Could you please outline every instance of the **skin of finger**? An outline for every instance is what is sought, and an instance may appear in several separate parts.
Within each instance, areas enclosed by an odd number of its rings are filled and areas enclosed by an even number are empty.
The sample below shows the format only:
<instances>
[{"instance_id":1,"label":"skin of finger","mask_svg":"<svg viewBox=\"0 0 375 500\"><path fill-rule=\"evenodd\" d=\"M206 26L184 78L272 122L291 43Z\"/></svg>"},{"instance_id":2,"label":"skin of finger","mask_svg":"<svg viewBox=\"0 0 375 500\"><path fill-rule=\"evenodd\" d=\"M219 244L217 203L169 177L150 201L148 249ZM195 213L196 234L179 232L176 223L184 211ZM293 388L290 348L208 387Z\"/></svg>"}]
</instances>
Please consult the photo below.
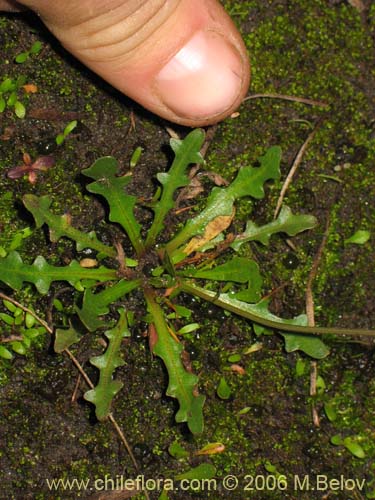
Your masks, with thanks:
<instances>
[{"instance_id":1,"label":"skin of finger","mask_svg":"<svg viewBox=\"0 0 375 500\"><path fill-rule=\"evenodd\" d=\"M68 0L53 3L48 0L23 0L26 5L36 11L65 47L84 63L114 86L155 113L175 122L191 126L204 125L218 121L237 108L247 90L249 81L249 71L247 54L241 38L228 15L216 0L83 0L79 2ZM155 76L193 35L200 30L210 30L223 35L243 59L244 71L242 90L231 108L216 116L198 120L181 118L165 107L152 86Z\"/></svg>"},{"instance_id":2,"label":"skin of finger","mask_svg":"<svg viewBox=\"0 0 375 500\"><path fill-rule=\"evenodd\" d=\"M19 4L19 3L12 0L0 0L0 11L13 12L17 12L25 9L24 8L24 7Z\"/></svg>"}]
</instances>

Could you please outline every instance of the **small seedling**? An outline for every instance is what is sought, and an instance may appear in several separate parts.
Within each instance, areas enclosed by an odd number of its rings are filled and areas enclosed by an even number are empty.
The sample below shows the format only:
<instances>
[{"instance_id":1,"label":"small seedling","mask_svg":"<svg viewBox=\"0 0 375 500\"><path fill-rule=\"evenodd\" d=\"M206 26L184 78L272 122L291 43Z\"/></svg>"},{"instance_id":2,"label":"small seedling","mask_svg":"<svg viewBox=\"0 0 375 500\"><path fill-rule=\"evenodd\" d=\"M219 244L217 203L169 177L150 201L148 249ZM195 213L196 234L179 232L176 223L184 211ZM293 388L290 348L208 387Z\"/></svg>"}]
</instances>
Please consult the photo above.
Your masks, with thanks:
<instances>
[{"instance_id":1,"label":"small seedling","mask_svg":"<svg viewBox=\"0 0 375 500\"><path fill-rule=\"evenodd\" d=\"M349 244L364 245L370 239L371 235L370 231L364 230L357 230L352 236L345 240L344 244Z\"/></svg>"},{"instance_id":2,"label":"small seedling","mask_svg":"<svg viewBox=\"0 0 375 500\"><path fill-rule=\"evenodd\" d=\"M36 41L31 47L28 51L25 51L20 53L15 57L15 61L16 63L21 64L25 63L31 56L39 54L42 49L42 44L40 41Z\"/></svg>"},{"instance_id":3,"label":"small seedling","mask_svg":"<svg viewBox=\"0 0 375 500\"><path fill-rule=\"evenodd\" d=\"M131 157L130 162L130 168L134 168L138 163L140 159L143 149L142 147L138 146L134 151Z\"/></svg>"},{"instance_id":4,"label":"small seedling","mask_svg":"<svg viewBox=\"0 0 375 500\"><path fill-rule=\"evenodd\" d=\"M26 109L24 104L19 100L18 95L18 91L24 86L26 82L26 78L24 76L20 76L16 79L6 78L1 82L0 87L0 113L4 112L6 108L12 109L17 117L21 119L25 117L26 113Z\"/></svg>"},{"instance_id":5,"label":"small seedling","mask_svg":"<svg viewBox=\"0 0 375 500\"><path fill-rule=\"evenodd\" d=\"M362 447L359 443L360 439L361 440L360 436L348 436L344 438L340 435L336 435L331 438L331 444L338 446L343 446L354 456L361 459L365 457L365 453Z\"/></svg>"},{"instance_id":6,"label":"small seedling","mask_svg":"<svg viewBox=\"0 0 375 500\"><path fill-rule=\"evenodd\" d=\"M11 360L14 356L14 352L20 355L25 355L28 351L36 338L43 335L47 332L44 327L36 324L35 318L30 312L26 312L9 301L4 300L2 304L5 312L0 312L1 337L0 342L0 358Z\"/></svg>"},{"instance_id":7,"label":"small seedling","mask_svg":"<svg viewBox=\"0 0 375 500\"><path fill-rule=\"evenodd\" d=\"M77 120L73 120L67 124L62 133L59 133L56 137L56 144L58 145L62 145L65 141L66 139L72 132L77 126L78 123Z\"/></svg>"},{"instance_id":8,"label":"small seedling","mask_svg":"<svg viewBox=\"0 0 375 500\"><path fill-rule=\"evenodd\" d=\"M231 390L225 378L223 377L221 377L217 389L217 394L220 399L225 400L229 399L231 395Z\"/></svg>"},{"instance_id":9,"label":"small seedling","mask_svg":"<svg viewBox=\"0 0 375 500\"><path fill-rule=\"evenodd\" d=\"M51 156L45 156L39 157L33 162L29 154L24 152L23 157L23 164L19 166L13 167L7 171L7 177L11 179L17 179L22 177L26 175L28 176L28 180L31 184L35 184L37 180L37 176L39 172L43 172L47 170L53 166L55 162L54 158Z\"/></svg>"},{"instance_id":10,"label":"small seedling","mask_svg":"<svg viewBox=\"0 0 375 500\"><path fill-rule=\"evenodd\" d=\"M11 251L18 249L22 244L24 239L28 238L32 233L31 228L27 227L14 232L16 233L8 240L7 244L4 244L4 240L2 240L2 244L0 247L0 257L4 257Z\"/></svg>"}]
</instances>

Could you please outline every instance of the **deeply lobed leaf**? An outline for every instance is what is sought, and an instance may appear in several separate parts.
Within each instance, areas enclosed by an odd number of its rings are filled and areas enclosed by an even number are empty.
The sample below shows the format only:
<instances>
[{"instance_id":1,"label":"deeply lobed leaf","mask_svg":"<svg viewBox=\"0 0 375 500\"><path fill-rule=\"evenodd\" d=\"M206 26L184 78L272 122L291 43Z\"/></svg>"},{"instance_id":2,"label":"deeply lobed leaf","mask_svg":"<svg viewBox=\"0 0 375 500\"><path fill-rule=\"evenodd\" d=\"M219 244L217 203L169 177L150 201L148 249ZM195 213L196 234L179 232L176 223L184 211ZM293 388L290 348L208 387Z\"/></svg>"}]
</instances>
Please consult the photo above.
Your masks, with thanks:
<instances>
[{"instance_id":1,"label":"deeply lobed leaf","mask_svg":"<svg viewBox=\"0 0 375 500\"><path fill-rule=\"evenodd\" d=\"M76 242L77 250L81 251L86 248L90 248L110 257L115 257L116 253L113 247L109 247L98 240L94 232L85 233L71 226L69 217L66 215L59 216L54 214L50 211L51 199L47 196L38 197L32 194L24 195L23 201L25 206L33 215L37 228L40 228L43 224L47 224L49 228L51 241L55 242L64 236Z\"/></svg>"},{"instance_id":2,"label":"deeply lobed leaf","mask_svg":"<svg viewBox=\"0 0 375 500\"><path fill-rule=\"evenodd\" d=\"M259 227L251 221L248 221L245 231L241 234L237 235L231 246L233 249L237 250L245 243L251 241L258 241L267 246L272 235L276 233L285 233L290 236L294 236L300 232L310 229L316 226L317 222L316 217L309 215L293 215L291 209L284 205L281 209L277 219L268 224Z\"/></svg>"},{"instance_id":3,"label":"deeply lobed leaf","mask_svg":"<svg viewBox=\"0 0 375 500\"><path fill-rule=\"evenodd\" d=\"M197 393L197 389L198 377L194 374L187 371L183 365L181 358L183 347L171 334L165 321L163 311L153 298L152 294L146 292L146 298L149 312L151 313L157 333L157 341L152 351L162 359L168 372L169 380L167 391L167 395L177 399L179 403L179 409L175 418L177 422L186 422L191 432L195 434L202 432L203 428L203 415L202 411L205 397Z\"/></svg>"},{"instance_id":4,"label":"deeply lobed leaf","mask_svg":"<svg viewBox=\"0 0 375 500\"><path fill-rule=\"evenodd\" d=\"M91 358L90 362L100 370L99 382L95 388L88 391L84 394L84 398L95 405L96 409L96 415L99 421L105 419L109 414L112 401L115 395L121 390L123 383L113 379L114 371L119 367L125 364L120 354L121 343L124 337L130 336L127 323L127 319L125 311L121 309L119 312L120 316L117 324L113 329L104 333L109 341L106 351L103 355Z\"/></svg>"},{"instance_id":5,"label":"deeply lobed leaf","mask_svg":"<svg viewBox=\"0 0 375 500\"><path fill-rule=\"evenodd\" d=\"M102 282L108 281L116 279L116 271L103 266L93 269L82 268L77 261L72 261L68 266L60 267L49 265L43 256L38 256L32 264L27 264L23 262L21 257L18 252L14 251L8 254L5 258L0 258L0 272L1 280L13 289L20 290L25 282L32 283L42 295L47 293L53 281L66 281L74 286L82 280L92 280Z\"/></svg>"},{"instance_id":6,"label":"deeply lobed leaf","mask_svg":"<svg viewBox=\"0 0 375 500\"><path fill-rule=\"evenodd\" d=\"M189 179L186 173L188 165L194 163L203 163L203 158L200 152L205 136L204 131L200 129L196 129L189 133L183 140L171 139L170 144L175 154L175 158L169 171L165 173L159 173L157 176L158 181L162 184L162 193L160 199L153 207L154 215L154 220L147 237L145 246L149 247L154 244L157 236L162 230L164 226L164 220L169 211L175 206L174 195L176 190L189 184Z\"/></svg>"},{"instance_id":7,"label":"deeply lobed leaf","mask_svg":"<svg viewBox=\"0 0 375 500\"><path fill-rule=\"evenodd\" d=\"M120 280L119 282L98 293L94 294L90 288L86 289L83 298L82 307L80 308L76 307L76 311L80 319L89 331L94 331L105 325L105 321L99 318L109 312L109 305L116 301L139 286L141 280L131 280L133 281Z\"/></svg>"},{"instance_id":8,"label":"deeply lobed leaf","mask_svg":"<svg viewBox=\"0 0 375 500\"><path fill-rule=\"evenodd\" d=\"M97 160L90 168L83 170L83 174L96 180L87 186L88 191L92 193L99 194L107 200L110 210L109 219L120 224L125 231L138 255L143 252L144 247L140 232L141 227L134 216L134 209L136 202L136 198L126 193L124 188L129 184L131 177L126 175L122 176L117 176L118 170L118 161L111 157L104 157Z\"/></svg>"},{"instance_id":9,"label":"deeply lobed leaf","mask_svg":"<svg viewBox=\"0 0 375 500\"><path fill-rule=\"evenodd\" d=\"M280 171L281 149L275 146L268 149L265 155L259 159L260 163L260 167L244 167L240 169L237 176L234 180L228 187L224 188L215 187L211 192L207 200L206 207L194 217L188 221L179 233L166 246L167 252L172 255L184 242L193 237L202 234L207 226L212 220L222 216L229 216L232 214L235 201L246 196L250 196L258 199L264 197L264 184L267 180L280 178Z\"/></svg>"}]
</instances>

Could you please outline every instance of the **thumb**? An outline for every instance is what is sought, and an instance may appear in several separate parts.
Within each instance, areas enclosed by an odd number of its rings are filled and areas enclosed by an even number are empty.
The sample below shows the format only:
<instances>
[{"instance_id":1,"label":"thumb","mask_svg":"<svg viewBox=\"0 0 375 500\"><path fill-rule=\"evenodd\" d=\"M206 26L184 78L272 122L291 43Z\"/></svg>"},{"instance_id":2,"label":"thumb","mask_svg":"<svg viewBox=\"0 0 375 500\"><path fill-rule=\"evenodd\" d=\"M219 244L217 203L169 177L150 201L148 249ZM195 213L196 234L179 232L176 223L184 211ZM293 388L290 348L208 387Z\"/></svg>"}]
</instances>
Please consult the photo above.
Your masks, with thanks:
<instances>
[{"instance_id":1,"label":"thumb","mask_svg":"<svg viewBox=\"0 0 375 500\"><path fill-rule=\"evenodd\" d=\"M249 80L249 66L245 48L241 38L234 25L217 0L80 0L64 0L58 3L47 0L23 0L24 4L37 12L49 28L67 49L85 64L115 87L154 113L171 121L190 126L202 126L219 121L238 107L247 91Z\"/></svg>"}]
</instances>

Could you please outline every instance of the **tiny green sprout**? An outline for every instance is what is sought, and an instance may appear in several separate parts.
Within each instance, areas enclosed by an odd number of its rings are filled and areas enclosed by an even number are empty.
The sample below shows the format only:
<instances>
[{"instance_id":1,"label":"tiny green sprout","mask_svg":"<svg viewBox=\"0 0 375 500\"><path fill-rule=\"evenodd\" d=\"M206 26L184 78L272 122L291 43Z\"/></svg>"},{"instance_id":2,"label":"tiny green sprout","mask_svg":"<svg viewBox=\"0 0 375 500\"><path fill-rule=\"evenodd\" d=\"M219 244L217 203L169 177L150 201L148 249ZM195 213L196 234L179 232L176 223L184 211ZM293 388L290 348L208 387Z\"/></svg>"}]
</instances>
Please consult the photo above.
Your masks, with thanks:
<instances>
[{"instance_id":1,"label":"tiny green sprout","mask_svg":"<svg viewBox=\"0 0 375 500\"><path fill-rule=\"evenodd\" d=\"M256 342L253 344L242 353L245 355L246 355L254 353L262 349L263 348L263 344L260 342Z\"/></svg>"},{"instance_id":2,"label":"tiny green sprout","mask_svg":"<svg viewBox=\"0 0 375 500\"><path fill-rule=\"evenodd\" d=\"M160 495L159 494L158 500L169 500L169 497L167 492L166 489L163 489L163 490Z\"/></svg>"},{"instance_id":3,"label":"tiny green sprout","mask_svg":"<svg viewBox=\"0 0 375 500\"><path fill-rule=\"evenodd\" d=\"M231 390L225 378L221 377L216 391L219 398L223 400L227 400L230 398L231 394Z\"/></svg>"},{"instance_id":4,"label":"tiny green sprout","mask_svg":"<svg viewBox=\"0 0 375 500\"><path fill-rule=\"evenodd\" d=\"M25 355L31 346L34 339L46 333L45 327L37 326L37 322L35 316L30 312L25 312L19 307L7 300L3 300L2 304L8 312L0 312L0 327L3 334L0 343L0 358L9 360L13 358L13 353L21 355ZM1 344L7 344L5 346Z\"/></svg>"},{"instance_id":5,"label":"tiny green sprout","mask_svg":"<svg viewBox=\"0 0 375 500\"><path fill-rule=\"evenodd\" d=\"M57 135L55 140L57 145L62 145L66 139L72 132L77 126L78 124L77 120L72 120L74 121L69 122L62 132Z\"/></svg>"},{"instance_id":6,"label":"tiny green sprout","mask_svg":"<svg viewBox=\"0 0 375 500\"><path fill-rule=\"evenodd\" d=\"M335 435L330 439L332 445L339 446L343 446L355 457L360 459L365 458L365 453L361 445L359 444L360 436L348 436L344 438L339 435Z\"/></svg>"},{"instance_id":7,"label":"tiny green sprout","mask_svg":"<svg viewBox=\"0 0 375 500\"><path fill-rule=\"evenodd\" d=\"M327 417L329 421L334 422L336 419L337 421L337 416L336 405L332 402L326 402L324 405L324 409Z\"/></svg>"},{"instance_id":8,"label":"tiny green sprout","mask_svg":"<svg viewBox=\"0 0 375 500\"><path fill-rule=\"evenodd\" d=\"M31 56L39 54L42 48L42 44L40 41L36 41L31 47L29 50L19 53L15 58L15 62L19 64L22 64L26 62Z\"/></svg>"},{"instance_id":9,"label":"tiny green sprout","mask_svg":"<svg viewBox=\"0 0 375 500\"><path fill-rule=\"evenodd\" d=\"M53 305L56 310L60 312L62 312L64 311L64 307L62 303L59 299L55 298L53 301Z\"/></svg>"},{"instance_id":10,"label":"tiny green sprout","mask_svg":"<svg viewBox=\"0 0 375 500\"><path fill-rule=\"evenodd\" d=\"M324 379L319 375L318 374L316 381L316 386L318 394L323 394L326 388L326 385Z\"/></svg>"},{"instance_id":11,"label":"tiny green sprout","mask_svg":"<svg viewBox=\"0 0 375 500\"><path fill-rule=\"evenodd\" d=\"M304 359L298 358L296 364L295 369L295 373L297 377L299 377L303 376L306 370L306 362Z\"/></svg>"},{"instance_id":12,"label":"tiny green sprout","mask_svg":"<svg viewBox=\"0 0 375 500\"><path fill-rule=\"evenodd\" d=\"M345 244L353 244L362 245L366 243L370 238L371 235L369 231L365 230L357 230L352 236L345 240Z\"/></svg>"},{"instance_id":13,"label":"tiny green sprout","mask_svg":"<svg viewBox=\"0 0 375 500\"><path fill-rule=\"evenodd\" d=\"M184 448L176 441L174 441L168 448L168 453L173 457L177 459L181 459L185 458L189 456L189 452Z\"/></svg>"},{"instance_id":14,"label":"tiny green sprout","mask_svg":"<svg viewBox=\"0 0 375 500\"><path fill-rule=\"evenodd\" d=\"M209 463L203 463L195 467L175 476L175 480L194 479L210 479L216 476L216 470L215 466Z\"/></svg>"},{"instance_id":15,"label":"tiny green sprout","mask_svg":"<svg viewBox=\"0 0 375 500\"><path fill-rule=\"evenodd\" d=\"M184 335L195 331L200 328L200 325L197 323L192 323L188 324L183 327L176 332L179 335Z\"/></svg>"},{"instance_id":16,"label":"tiny green sprout","mask_svg":"<svg viewBox=\"0 0 375 500\"><path fill-rule=\"evenodd\" d=\"M130 162L130 168L134 168L138 163L140 159L143 149L142 147L138 146L134 151L131 157Z\"/></svg>"},{"instance_id":17,"label":"tiny green sprout","mask_svg":"<svg viewBox=\"0 0 375 500\"><path fill-rule=\"evenodd\" d=\"M229 363L238 363L241 359L241 355L239 354L233 354L229 356L227 360L228 360Z\"/></svg>"},{"instance_id":18,"label":"tiny green sprout","mask_svg":"<svg viewBox=\"0 0 375 500\"><path fill-rule=\"evenodd\" d=\"M272 476L277 479L277 483L278 489L283 490L285 490L287 486L287 479L285 475L280 473L277 469L275 465L274 465L269 461L267 459L264 465L265 470Z\"/></svg>"},{"instance_id":19,"label":"tiny green sprout","mask_svg":"<svg viewBox=\"0 0 375 500\"><path fill-rule=\"evenodd\" d=\"M252 409L249 407L245 407L243 408L237 412L237 416L247 415L246 414Z\"/></svg>"},{"instance_id":20,"label":"tiny green sprout","mask_svg":"<svg viewBox=\"0 0 375 500\"><path fill-rule=\"evenodd\" d=\"M20 76L16 79L6 78L0 83L0 113L4 112L6 108L13 109L14 113L18 118L23 119L26 114L26 110L25 106L18 98L18 92L23 86L26 82L26 78L24 76Z\"/></svg>"},{"instance_id":21,"label":"tiny green sprout","mask_svg":"<svg viewBox=\"0 0 375 500\"><path fill-rule=\"evenodd\" d=\"M275 474L277 470L275 466L268 461L266 461L264 465L266 471L272 474Z\"/></svg>"},{"instance_id":22,"label":"tiny green sprout","mask_svg":"<svg viewBox=\"0 0 375 500\"><path fill-rule=\"evenodd\" d=\"M21 247L23 243L24 240L30 236L31 236L32 232L31 228L27 227L17 231L11 238L11 239L7 241L4 245L0 247L0 255L1 257L5 257L8 253L17 249Z\"/></svg>"}]
</instances>

